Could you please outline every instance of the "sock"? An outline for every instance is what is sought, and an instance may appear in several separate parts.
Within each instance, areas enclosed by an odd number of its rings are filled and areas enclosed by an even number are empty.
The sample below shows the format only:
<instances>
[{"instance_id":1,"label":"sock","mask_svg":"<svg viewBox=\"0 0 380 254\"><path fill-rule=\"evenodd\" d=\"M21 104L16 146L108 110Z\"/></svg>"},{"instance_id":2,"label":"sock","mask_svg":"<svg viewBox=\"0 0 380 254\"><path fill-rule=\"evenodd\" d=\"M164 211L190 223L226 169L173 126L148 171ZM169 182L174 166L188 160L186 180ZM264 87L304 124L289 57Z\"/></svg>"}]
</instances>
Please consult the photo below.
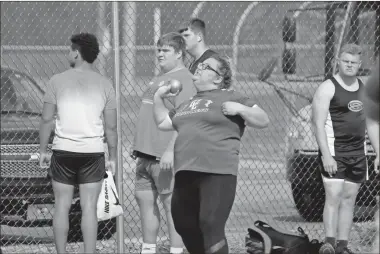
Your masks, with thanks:
<instances>
[{"instance_id":1,"label":"sock","mask_svg":"<svg viewBox=\"0 0 380 254\"><path fill-rule=\"evenodd\" d=\"M212 254L227 254L229 253L229 249L227 244L224 245L224 246L217 251Z\"/></svg>"},{"instance_id":2,"label":"sock","mask_svg":"<svg viewBox=\"0 0 380 254\"><path fill-rule=\"evenodd\" d=\"M348 241L346 240L338 240L337 242L337 246L338 248L342 248L342 249L347 247L348 245Z\"/></svg>"},{"instance_id":3,"label":"sock","mask_svg":"<svg viewBox=\"0 0 380 254\"><path fill-rule=\"evenodd\" d=\"M143 243L142 246L141 254L155 254L156 252L156 244L153 244Z\"/></svg>"},{"instance_id":4,"label":"sock","mask_svg":"<svg viewBox=\"0 0 380 254\"><path fill-rule=\"evenodd\" d=\"M183 248L174 247L170 247L170 253L173 254L182 254L183 252Z\"/></svg>"},{"instance_id":5,"label":"sock","mask_svg":"<svg viewBox=\"0 0 380 254\"><path fill-rule=\"evenodd\" d=\"M325 241L326 243L330 243L331 245L335 247L336 243L336 241L335 237L326 237Z\"/></svg>"}]
</instances>

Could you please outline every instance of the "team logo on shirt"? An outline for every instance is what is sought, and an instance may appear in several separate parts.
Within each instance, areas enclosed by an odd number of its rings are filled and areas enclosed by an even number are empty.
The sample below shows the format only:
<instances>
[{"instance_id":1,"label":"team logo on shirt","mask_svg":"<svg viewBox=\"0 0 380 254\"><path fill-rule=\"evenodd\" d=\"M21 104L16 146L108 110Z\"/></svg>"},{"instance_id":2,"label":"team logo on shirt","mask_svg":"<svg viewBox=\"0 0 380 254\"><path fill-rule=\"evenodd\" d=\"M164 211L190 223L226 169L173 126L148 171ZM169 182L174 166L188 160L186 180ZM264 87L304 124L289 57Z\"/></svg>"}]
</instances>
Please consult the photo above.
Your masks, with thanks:
<instances>
[{"instance_id":1,"label":"team logo on shirt","mask_svg":"<svg viewBox=\"0 0 380 254\"><path fill-rule=\"evenodd\" d=\"M189 107L192 111L193 110L197 109L198 104L200 103L201 99L196 99L198 100L194 100L190 103Z\"/></svg>"},{"instance_id":2,"label":"team logo on shirt","mask_svg":"<svg viewBox=\"0 0 380 254\"><path fill-rule=\"evenodd\" d=\"M196 113L207 112L209 111L209 107L213 102L212 100L198 99L194 99L196 100L191 100L190 103L183 105L185 106L174 115L176 116L180 116L192 114Z\"/></svg>"},{"instance_id":3,"label":"team logo on shirt","mask_svg":"<svg viewBox=\"0 0 380 254\"><path fill-rule=\"evenodd\" d=\"M353 112L360 112L363 108L363 103L361 101L357 100L353 100L348 103L348 109Z\"/></svg>"}]
</instances>

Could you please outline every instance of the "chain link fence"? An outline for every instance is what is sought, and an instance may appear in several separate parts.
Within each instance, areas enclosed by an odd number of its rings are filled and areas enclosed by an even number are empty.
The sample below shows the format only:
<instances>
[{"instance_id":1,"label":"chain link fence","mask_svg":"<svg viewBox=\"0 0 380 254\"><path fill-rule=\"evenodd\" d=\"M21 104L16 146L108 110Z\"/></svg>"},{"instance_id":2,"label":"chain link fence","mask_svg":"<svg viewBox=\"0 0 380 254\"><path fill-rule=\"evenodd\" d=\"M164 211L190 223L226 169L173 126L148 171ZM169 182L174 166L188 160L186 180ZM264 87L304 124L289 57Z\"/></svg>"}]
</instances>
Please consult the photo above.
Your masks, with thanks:
<instances>
[{"instance_id":1,"label":"chain link fence","mask_svg":"<svg viewBox=\"0 0 380 254\"><path fill-rule=\"evenodd\" d=\"M160 35L176 30L183 21L196 16L206 21L207 41L211 48L229 57L234 71L234 88L253 98L270 115L271 125L265 130L247 130L243 137L236 199L227 226L227 235L232 253L245 253L245 235L250 224L259 219L288 230L294 230L300 225L312 238L323 239L324 229L321 221L324 202L324 193L321 178L317 171L317 145L310 126L310 104L313 93L324 78L334 73L335 67L333 59L344 43L351 42L360 44L364 49L362 69L359 74L365 79L379 49L379 5L375 2L140 2L117 2L117 13L112 12L116 4L109 2L1 2L1 110L1 239L3 253L54 253L52 228L53 194L46 172L37 167L39 117L45 85L52 76L69 68L67 58L69 39L73 33L90 32L97 35L102 49L95 66L99 72L115 80L115 68L120 69L119 104L120 108L122 179L117 179L124 190L122 194L124 210L122 237L116 238L116 219L99 224L98 251L102 253L117 253L117 244L122 244L125 253L139 253L142 239L138 206L134 196L135 161L129 156L135 130L135 123L140 104L140 97L157 71L154 45ZM361 187L356 203L355 222L350 237L351 247L359 253L369 252L375 235L373 217L376 206L375 197L379 195L380 185L375 180L373 168L374 152L369 145L368 154L371 179ZM77 190L70 216L69 251L81 253L80 210ZM163 252L170 247L163 209L160 205L162 215L158 243ZM119 48L114 48L114 38L118 38ZM116 14L119 22L112 22Z\"/></svg>"}]
</instances>

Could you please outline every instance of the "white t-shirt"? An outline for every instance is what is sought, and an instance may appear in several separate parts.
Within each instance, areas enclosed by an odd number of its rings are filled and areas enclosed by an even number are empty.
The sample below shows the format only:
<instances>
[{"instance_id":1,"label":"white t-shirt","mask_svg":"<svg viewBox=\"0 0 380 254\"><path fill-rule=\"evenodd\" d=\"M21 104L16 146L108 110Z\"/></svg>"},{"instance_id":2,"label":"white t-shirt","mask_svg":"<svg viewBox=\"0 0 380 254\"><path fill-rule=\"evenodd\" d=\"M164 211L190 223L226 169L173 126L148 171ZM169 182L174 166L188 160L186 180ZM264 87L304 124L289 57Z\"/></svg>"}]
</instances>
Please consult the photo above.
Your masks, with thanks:
<instances>
[{"instance_id":1,"label":"white t-shirt","mask_svg":"<svg viewBox=\"0 0 380 254\"><path fill-rule=\"evenodd\" d=\"M116 109L116 100L115 91L110 81L103 76L93 71L86 71L75 69L71 69L53 76L49 82L44 98L44 102L57 105L57 117L55 127L55 135L52 150L61 150L82 153L93 153L104 152L104 143L103 145L104 133L103 122L102 118L104 110Z\"/></svg>"}]
</instances>

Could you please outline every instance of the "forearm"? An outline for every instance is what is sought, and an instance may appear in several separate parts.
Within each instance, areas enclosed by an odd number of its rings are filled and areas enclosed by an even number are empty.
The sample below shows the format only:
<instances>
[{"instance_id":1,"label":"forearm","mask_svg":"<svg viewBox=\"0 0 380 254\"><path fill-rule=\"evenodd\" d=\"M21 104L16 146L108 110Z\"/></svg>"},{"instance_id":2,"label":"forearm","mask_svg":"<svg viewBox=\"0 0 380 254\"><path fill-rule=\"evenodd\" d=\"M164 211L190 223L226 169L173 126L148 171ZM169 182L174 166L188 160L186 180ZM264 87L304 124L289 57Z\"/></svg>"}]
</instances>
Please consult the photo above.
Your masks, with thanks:
<instances>
[{"instance_id":1,"label":"forearm","mask_svg":"<svg viewBox=\"0 0 380 254\"><path fill-rule=\"evenodd\" d=\"M263 110L258 107L249 107L242 105L242 108L239 113L241 117L245 120L247 125L250 126L257 128L265 128L269 124L269 120L268 116Z\"/></svg>"},{"instance_id":2,"label":"forearm","mask_svg":"<svg viewBox=\"0 0 380 254\"><path fill-rule=\"evenodd\" d=\"M39 135L40 141L40 152L46 152L49 140L53 127L54 119L49 121L41 120L40 125Z\"/></svg>"},{"instance_id":3,"label":"forearm","mask_svg":"<svg viewBox=\"0 0 380 254\"><path fill-rule=\"evenodd\" d=\"M113 129L109 129L105 131L106 135L108 150L109 156L109 160L116 160L117 156L117 147L118 143L117 134L117 129L115 128Z\"/></svg>"},{"instance_id":4,"label":"forearm","mask_svg":"<svg viewBox=\"0 0 380 254\"><path fill-rule=\"evenodd\" d=\"M324 127L322 127L314 125L315 134L317 143L322 154L322 156L326 157L327 156L331 156L331 154L328 145L326 131L325 133Z\"/></svg>"},{"instance_id":5,"label":"forearm","mask_svg":"<svg viewBox=\"0 0 380 254\"><path fill-rule=\"evenodd\" d=\"M367 117L366 122L367 126L367 130L368 134L371 144L374 149L377 156L379 156L379 125L378 121L375 120Z\"/></svg>"},{"instance_id":6,"label":"forearm","mask_svg":"<svg viewBox=\"0 0 380 254\"><path fill-rule=\"evenodd\" d=\"M169 111L166 107L163 100L159 95L155 94L154 97L154 117L157 125L159 125L164 122L167 118Z\"/></svg>"}]
</instances>

